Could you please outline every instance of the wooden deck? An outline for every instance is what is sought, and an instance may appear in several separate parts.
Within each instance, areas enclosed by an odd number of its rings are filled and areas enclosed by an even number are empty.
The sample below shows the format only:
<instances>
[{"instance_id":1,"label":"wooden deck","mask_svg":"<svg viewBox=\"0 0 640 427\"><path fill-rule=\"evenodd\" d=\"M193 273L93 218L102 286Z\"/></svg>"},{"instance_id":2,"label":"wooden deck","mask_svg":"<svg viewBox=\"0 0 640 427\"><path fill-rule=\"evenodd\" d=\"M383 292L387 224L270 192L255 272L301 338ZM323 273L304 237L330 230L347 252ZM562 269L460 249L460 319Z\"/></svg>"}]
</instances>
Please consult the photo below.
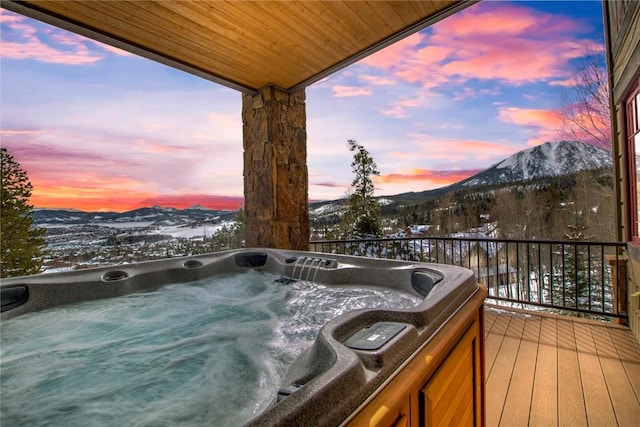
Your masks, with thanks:
<instances>
[{"instance_id":1,"label":"wooden deck","mask_svg":"<svg viewBox=\"0 0 640 427\"><path fill-rule=\"evenodd\" d=\"M485 318L486 356L486 427L505 426L640 426L640 345L634 338L628 328L615 324L577 318L518 311L507 311L486 304Z\"/></svg>"}]
</instances>

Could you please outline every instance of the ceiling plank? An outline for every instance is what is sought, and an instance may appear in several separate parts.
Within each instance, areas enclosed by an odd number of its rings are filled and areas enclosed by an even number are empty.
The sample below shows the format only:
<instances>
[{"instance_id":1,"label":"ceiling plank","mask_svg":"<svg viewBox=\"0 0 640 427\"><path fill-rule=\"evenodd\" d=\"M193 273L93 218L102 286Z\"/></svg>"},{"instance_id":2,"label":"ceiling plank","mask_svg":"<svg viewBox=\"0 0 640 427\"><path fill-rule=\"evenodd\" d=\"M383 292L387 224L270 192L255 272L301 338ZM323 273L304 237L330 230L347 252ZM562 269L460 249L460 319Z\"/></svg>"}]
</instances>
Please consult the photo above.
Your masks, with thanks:
<instances>
[{"instance_id":1,"label":"ceiling plank","mask_svg":"<svg viewBox=\"0 0 640 427\"><path fill-rule=\"evenodd\" d=\"M100 9L94 9L98 2L81 2L80 6L75 5L70 9L72 2L66 1L54 2L50 9L54 12L80 20L92 27L98 27L104 23L108 24L112 35L120 39L127 40L139 46L144 46L151 51L163 53L168 51L172 51L172 58L181 62L188 63L203 69L207 68L213 56L215 58L217 70L223 75L236 74L240 80L244 81L250 78L250 70L244 71L247 65L241 56L230 57L219 51L213 51L209 48L200 44L200 40L193 35L189 30L173 23L158 25L159 20L152 20L153 16L147 11L143 13L138 6L147 2L118 2L118 8L101 5ZM179 38L174 35L182 31L188 37Z\"/></svg>"},{"instance_id":2,"label":"ceiling plank","mask_svg":"<svg viewBox=\"0 0 640 427\"><path fill-rule=\"evenodd\" d=\"M231 37L227 36L227 39L233 44L227 48L247 56L253 63L253 68L260 68L268 67L278 74L286 74L289 70L287 64L280 61L275 61L271 49L272 45L268 39L264 37L259 28L255 23L250 23L246 19L242 21L245 25L240 25L237 16L242 16L242 12L234 10L232 7L224 6L222 2L209 2L196 1L192 2L184 2L187 7L191 9L190 15L193 12L199 16L198 21L203 22L211 21L211 26L216 27L223 28L225 33L232 33Z\"/></svg>"}]
</instances>

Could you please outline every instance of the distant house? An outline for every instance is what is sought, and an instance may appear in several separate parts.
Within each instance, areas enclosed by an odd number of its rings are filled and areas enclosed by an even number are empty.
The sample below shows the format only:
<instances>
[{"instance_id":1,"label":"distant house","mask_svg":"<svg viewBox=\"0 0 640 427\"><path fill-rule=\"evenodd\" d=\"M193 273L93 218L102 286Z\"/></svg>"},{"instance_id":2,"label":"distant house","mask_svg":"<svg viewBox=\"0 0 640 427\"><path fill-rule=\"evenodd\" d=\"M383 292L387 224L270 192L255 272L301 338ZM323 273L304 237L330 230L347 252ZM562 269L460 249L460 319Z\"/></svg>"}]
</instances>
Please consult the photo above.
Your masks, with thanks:
<instances>
[{"instance_id":1,"label":"distant house","mask_svg":"<svg viewBox=\"0 0 640 427\"><path fill-rule=\"evenodd\" d=\"M425 224L418 224L416 225L411 225L407 227L406 227L404 231L406 236L411 237L425 237L431 228L431 225Z\"/></svg>"},{"instance_id":2,"label":"distant house","mask_svg":"<svg viewBox=\"0 0 640 427\"><path fill-rule=\"evenodd\" d=\"M510 265L506 264L500 264L493 266L479 268L476 273L479 282L491 289L497 289L499 294L502 288L517 281L518 270L514 266L515 264Z\"/></svg>"},{"instance_id":3,"label":"distant house","mask_svg":"<svg viewBox=\"0 0 640 427\"><path fill-rule=\"evenodd\" d=\"M484 241L473 243L462 260L462 264L470 268L475 271L479 282L490 288L505 285L517 281L517 276L518 270L514 267L517 265L516 252L513 250L509 251L509 245L505 242L496 242Z\"/></svg>"}]
</instances>

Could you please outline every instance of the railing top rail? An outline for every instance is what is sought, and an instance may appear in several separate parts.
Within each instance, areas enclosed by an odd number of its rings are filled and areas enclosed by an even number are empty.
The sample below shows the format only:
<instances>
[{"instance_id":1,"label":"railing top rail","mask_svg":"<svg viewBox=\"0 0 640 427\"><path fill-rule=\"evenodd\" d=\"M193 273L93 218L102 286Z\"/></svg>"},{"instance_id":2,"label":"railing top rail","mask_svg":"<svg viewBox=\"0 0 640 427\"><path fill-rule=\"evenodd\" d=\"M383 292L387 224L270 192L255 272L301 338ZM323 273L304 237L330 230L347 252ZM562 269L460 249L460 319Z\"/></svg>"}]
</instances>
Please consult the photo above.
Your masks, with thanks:
<instances>
[{"instance_id":1,"label":"railing top rail","mask_svg":"<svg viewBox=\"0 0 640 427\"><path fill-rule=\"evenodd\" d=\"M395 237L373 238L345 239L323 240L312 240L309 244L353 243L364 242L381 242L404 241L427 240L465 241L480 242L513 243L550 244L581 245L579 246L603 246L626 247L627 243L611 241L607 242L593 241L571 240L542 240L520 239L501 239L474 237L448 237L426 236L413 236L411 237Z\"/></svg>"}]
</instances>

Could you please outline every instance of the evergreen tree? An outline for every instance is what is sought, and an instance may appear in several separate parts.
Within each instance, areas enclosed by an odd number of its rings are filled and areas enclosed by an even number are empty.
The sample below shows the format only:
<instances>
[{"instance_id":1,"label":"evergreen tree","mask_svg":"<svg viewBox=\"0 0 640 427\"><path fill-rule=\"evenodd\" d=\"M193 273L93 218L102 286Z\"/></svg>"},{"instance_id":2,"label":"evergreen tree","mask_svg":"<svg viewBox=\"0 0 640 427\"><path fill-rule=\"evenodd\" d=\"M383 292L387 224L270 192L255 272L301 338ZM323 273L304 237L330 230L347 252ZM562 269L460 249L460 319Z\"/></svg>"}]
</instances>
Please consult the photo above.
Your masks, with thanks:
<instances>
[{"instance_id":1,"label":"evergreen tree","mask_svg":"<svg viewBox=\"0 0 640 427\"><path fill-rule=\"evenodd\" d=\"M588 245L580 246L579 241L588 241L587 227L580 223L580 219L576 217L576 225L567 225L568 231L564 237L577 244L573 246L562 246L563 252L562 262L563 266L562 270L564 283L560 291L555 291L554 299L556 304L560 301L566 306L583 309L589 308L590 301L596 306L603 309L604 300L600 290L602 285L597 274L591 273L603 270L598 256L594 257Z\"/></svg>"},{"instance_id":2,"label":"evergreen tree","mask_svg":"<svg viewBox=\"0 0 640 427\"><path fill-rule=\"evenodd\" d=\"M230 225L225 225L212 236L210 245L212 250L215 251L226 250L244 247L245 241L245 219L244 210L242 208L236 212L235 218L235 222Z\"/></svg>"},{"instance_id":3,"label":"evergreen tree","mask_svg":"<svg viewBox=\"0 0 640 427\"><path fill-rule=\"evenodd\" d=\"M32 186L26 173L8 152L5 148L0 148L1 176L1 189L0 198L1 202L0 225L0 277L7 277L41 273L41 269L45 243L44 238L44 229L33 228L33 206L27 204L32 192Z\"/></svg>"},{"instance_id":4,"label":"evergreen tree","mask_svg":"<svg viewBox=\"0 0 640 427\"><path fill-rule=\"evenodd\" d=\"M378 203L374 196L374 188L372 176L381 174L377 169L377 165L366 149L354 140L348 141L350 151L354 152L354 158L351 164L353 172L355 176L352 182L352 192L348 201L348 208L343 217L342 224L342 231L343 237L375 237L381 235L380 208Z\"/></svg>"}]
</instances>

